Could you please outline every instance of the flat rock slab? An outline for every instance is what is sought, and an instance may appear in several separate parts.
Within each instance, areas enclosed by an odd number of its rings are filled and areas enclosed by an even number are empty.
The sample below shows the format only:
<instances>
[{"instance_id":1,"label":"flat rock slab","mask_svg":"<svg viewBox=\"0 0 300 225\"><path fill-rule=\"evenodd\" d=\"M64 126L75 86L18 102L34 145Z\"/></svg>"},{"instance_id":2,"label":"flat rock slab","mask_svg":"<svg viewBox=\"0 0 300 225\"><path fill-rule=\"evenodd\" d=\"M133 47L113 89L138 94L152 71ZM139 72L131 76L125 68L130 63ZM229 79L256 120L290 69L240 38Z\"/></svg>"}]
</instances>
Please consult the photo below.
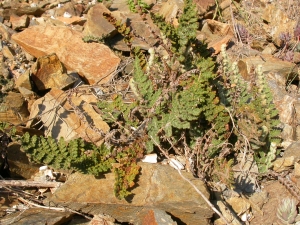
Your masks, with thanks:
<instances>
[{"instance_id":1,"label":"flat rock slab","mask_svg":"<svg viewBox=\"0 0 300 225\"><path fill-rule=\"evenodd\" d=\"M85 78L86 81L90 84L101 83L105 83L110 80L112 72L116 69L120 62L120 58L115 55L107 46L97 43L87 43L83 42L81 33L64 26L39 25L28 28L23 31L12 36L13 40L17 43L27 52L37 58L49 54L56 53L60 61L65 65L67 69L78 73Z\"/></svg>"},{"instance_id":2,"label":"flat rock slab","mask_svg":"<svg viewBox=\"0 0 300 225\"><path fill-rule=\"evenodd\" d=\"M37 225L53 225L64 224L72 219L73 213L67 212L62 212L55 210L44 209L38 208L30 208L20 213L14 213L9 215L3 218L9 223L6 224L30 225L34 224ZM8 222L9 220L11 223Z\"/></svg>"},{"instance_id":3,"label":"flat rock slab","mask_svg":"<svg viewBox=\"0 0 300 225\"><path fill-rule=\"evenodd\" d=\"M114 195L113 189L115 180L113 173L106 174L104 179L97 179L91 175L84 175L79 173L71 174L66 183L59 188L47 201L76 210L94 215L101 214L105 214L111 216L120 222L129 222L135 224L142 224L145 214L147 208L151 209L155 208L165 211L186 224L209 224L208 219L212 217L213 211L195 190L195 189L182 179L176 170L171 167L166 165L156 164L138 163L141 167L141 173L138 178L137 186L132 191L133 194L130 199L124 200L118 200ZM192 174L183 171L182 174L193 182L199 190L203 192L206 197L209 198L209 193L204 183L199 179L193 178Z\"/></svg>"}]
</instances>

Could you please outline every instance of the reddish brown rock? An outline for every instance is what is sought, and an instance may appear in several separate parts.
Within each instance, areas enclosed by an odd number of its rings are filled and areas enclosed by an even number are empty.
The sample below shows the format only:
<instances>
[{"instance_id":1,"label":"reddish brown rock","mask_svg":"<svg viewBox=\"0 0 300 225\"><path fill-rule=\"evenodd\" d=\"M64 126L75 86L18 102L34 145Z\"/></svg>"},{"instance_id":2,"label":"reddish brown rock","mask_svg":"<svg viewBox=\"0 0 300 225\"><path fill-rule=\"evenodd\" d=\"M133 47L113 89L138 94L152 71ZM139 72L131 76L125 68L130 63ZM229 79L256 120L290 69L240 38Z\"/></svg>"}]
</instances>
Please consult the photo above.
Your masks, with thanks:
<instances>
[{"instance_id":1,"label":"reddish brown rock","mask_svg":"<svg viewBox=\"0 0 300 225\"><path fill-rule=\"evenodd\" d=\"M13 92L10 92L5 96L4 103L1 107L4 105L4 106L7 110L0 115L0 121L7 121L16 124L21 123L27 120L29 115L26 104L25 100L21 94Z\"/></svg>"},{"instance_id":2,"label":"reddish brown rock","mask_svg":"<svg viewBox=\"0 0 300 225\"><path fill-rule=\"evenodd\" d=\"M28 15L33 15L37 17L40 17L45 11L45 9L43 9L37 6L33 6L33 8L29 3L16 1L7 1L10 2L10 6L5 9L2 13L5 19L9 19L10 16L14 14L15 15L19 16Z\"/></svg>"},{"instance_id":3,"label":"reddish brown rock","mask_svg":"<svg viewBox=\"0 0 300 225\"><path fill-rule=\"evenodd\" d=\"M84 4L76 4L75 6L74 4L75 15L81 16L85 9L85 8Z\"/></svg>"},{"instance_id":4,"label":"reddish brown rock","mask_svg":"<svg viewBox=\"0 0 300 225\"><path fill-rule=\"evenodd\" d=\"M29 18L27 15L24 15L20 17L15 15L11 15L13 16L10 16L10 21L12 25L12 28L15 30L20 30L26 28L29 24L30 19Z\"/></svg>"},{"instance_id":5,"label":"reddish brown rock","mask_svg":"<svg viewBox=\"0 0 300 225\"><path fill-rule=\"evenodd\" d=\"M178 0L168 0L168 1L163 3L161 8L160 9L159 14L163 16L165 18L166 22L171 22L177 16L178 10L182 10L183 8L183 2Z\"/></svg>"},{"instance_id":6,"label":"reddish brown rock","mask_svg":"<svg viewBox=\"0 0 300 225\"><path fill-rule=\"evenodd\" d=\"M100 83L104 83L110 80L111 74L117 67L119 65L120 59L105 45L97 43L84 43L82 39L82 34L67 27L52 26L46 25L48 26L34 26L12 36L13 40L19 44L25 51L36 57L40 57L55 52L59 58L61 62L65 65L68 70L72 70L77 72L87 80L91 84Z\"/></svg>"},{"instance_id":7,"label":"reddish brown rock","mask_svg":"<svg viewBox=\"0 0 300 225\"><path fill-rule=\"evenodd\" d=\"M128 1L126 0L114 0L109 8L112 9L117 10L122 12L126 12L130 13L131 12L128 6Z\"/></svg>"},{"instance_id":8,"label":"reddish brown rock","mask_svg":"<svg viewBox=\"0 0 300 225\"><path fill-rule=\"evenodd\" d=\"M297 101L295 98L288 95L285 95L283 98L279 99L274 99L274 103L279 112L279 117L280 121L286 124L292 125L295 121L295 117L298 115L295 115L295 105Z\"/></svg>"},{"instance_id":9,"label":"reddish brown rock","mask_svg":"<svg viewBox=\"0 0 300 225\"><path fill-rule=\"evenodd\" d=\"M33 65L31 69L32 73L32 79L36 85L39 90L44 90L52 88L55 88L62 89L71 85L74 84L75 81L76 80L66 74L66 70L59 60L59 59L55 53L50 55L49 55L38 58L37 62Z\"/></svg>"},{"instance_id":10,"label":"reddish brown rock","mask_svg":"<svg viewBox=\"0 0 300 225\"><path fill-rule=\"evenodd\" d=\"M30 178L39 171L39 165L32 163L29 162L28 158L24 152L23 150L22 152L20 144L16 143L11 143L8 148L8 157L10 168L12 178L32 179ZM39 134L42 135L44 134Z\"/></svg>"},{"instance_id":11,"label":"reddish brown rock","mask_svg":"<svg viewBox=\"0 0 300 225\"><path fill-rule=\"evenodd\" d=\"M300 63L300 53L298 52L294 52L293 61L293 62L297 64Z\"/></svg>"},{"instance_id":12,"label":"reddish brown rock","mask_svg":"<svg viewBox=\"0 0 300 225\"><path fill-rule=\"evenodd\" d=\"M115 219L108 215L98 214L99 215L94 215L93 219L86 225L116 225L115 220Z\"/></svg>"}]
</instances>

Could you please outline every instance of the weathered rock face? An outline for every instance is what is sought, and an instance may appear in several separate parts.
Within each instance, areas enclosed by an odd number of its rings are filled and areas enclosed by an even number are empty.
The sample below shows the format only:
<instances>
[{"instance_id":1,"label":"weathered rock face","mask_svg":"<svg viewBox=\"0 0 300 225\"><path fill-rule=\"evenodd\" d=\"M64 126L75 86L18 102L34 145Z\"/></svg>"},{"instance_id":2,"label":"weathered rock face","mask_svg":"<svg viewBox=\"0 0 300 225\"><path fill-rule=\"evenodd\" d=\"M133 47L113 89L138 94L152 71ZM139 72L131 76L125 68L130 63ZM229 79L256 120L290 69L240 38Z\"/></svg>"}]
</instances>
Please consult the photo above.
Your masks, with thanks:
<instances>
[{"instance_id":1,"label":"weathered rock face","mask_svg":"<svg viewBox=\"0 0 300 225\"><path fill-rule=\"evenodd\" d=\"M18 124L22 123L28 119L29 113L26 106L25 100L22 95L23 94L13 92L9 92L5 97L4 101L0 106L0 121L4 122L8 122L14 124Z\"/></svg>"},{"instance_id":2,"label":"weathered rock face","mask_svg":"<svg viewBox=\"0 0 300 225\"><path fill-rule=\"evenodd\" d=\"M43 9L37 6L33 6L33 7L28 3L23 2L21 3L18 1L7 1L7 6L3 6L4 10L0 12L0 15L6 19L9 19L10 16L14 14L15 15L19 16L28 15L33 15L37 17L40 17L45 11L45 9Z\"/></svg>"},{"instance_id":3,"label":"weathered rock face","mask_svg":"<svg viewBox=\"0 0 300 225\"><path fill-rule=\"evenodd\" d=\"M149 19L147 23L141 18L139 14L130 12L126 13L115 11L111 13L117 20L121 20L122 22L126 22L127 20L127 25L130 25L131 29L140 36L138 37L133 38L132 43L132 47L138 47L142 49L147 50L151 47L157 43L157 40L152 33L152 31L159 32L158 28L154 24L149 18L149 14L145 16ZM127 45L124 41L122 36L120 35L115 35L112 39L108 40L110 41L110 45L115 49L123 51L130 51L130 50Z\"/></svg>"},{"instance_id":4,"label":"weathered rock face","mask_svg":"<svg viewBox=\"0 0 300 225\"><path fill-rule=\"evenodd\" d=\"M19 17L15 15L13 15L10 17L10 21L12 24L12 26L14 30L18 30L26 28L29 24L29 20L30 20L28 16L26 15L22 15L24 16Z\"/></svg>"},{"instance_id":5,"label":"weathered rock face","mask_svg":"<svg viewBox=\"0 0 300 225\"><path fill-rule=\"evenodd\" d=\"M129 222L135 224L142 224L143 219L148 212L141 209L155 208L166 211L186 224L209 224L207 219L212 217L213 212L210 208L196 191L182 179L176 170L166 165L156 164L138 163L141 167L141 174L138 178L138 186L132 190L133 195L130 203L124 200L120 201L114 196L113 189L115 180L112 173L105 175L105 179L97 179L90 175L84 175L77 173L71 175L65 184L60 187L48 200L75 210L80 210L94 215L99 214L107 214L121 222ZM206 188L205 184L199 179L195 179L190 173L182 172L183 175L189 179L196 185L198 189L204 193L206 197L209 197L209 193Z\"/></svg>"},{"instance_id":6,"label":"weathered rock face","mask_svg":"<svg viewBox=\"0 0 300 225\"><path fill-rule=\"evenodd\" d=\"M144 210L146 214L145 215L142 220L142 224L144 225L149 224L166 225L177 225L177 223L172 220L170 215L169 215L165 212L161 210L157 209L151 209L149 210Z\"/></svg>"},{"instance_id":7,"label":"weathered rock face","mask_svg":"<svg viewBox=\"0 0 300 225\"><path fill-rule=\"evenodd\" d=\"M21 75L16 79L15 84L17 88L22 87L27 89L28 90L32 90L30 79L30 73L28 69L26 72Z\"/></svg>"},{"instance_id":8,"label":"weathered rock face","mask_svg":"<svg viewBox=\"0 0 300 225\"><path fill-rule=\"evenodd\" d=\"M102 37L103 35L108 36L112 36L116 34L117 33L115 27L110 23L103 17L103 13L110 13L110 11L102 4L98 4L96 5L90 9L87 15L87 20L83 33L85 35L90 35L96 37Z\"/></svg>"},{"instance_id":9,"label":"weathered rock face","mask_svg":"<svg viewBox=\"0 0 300 225\"><path fill-rule=\"evenodd\" d=\"M2 36L3 40L7 40L6 41L10 40L12 33L16 32L14 31L8 27L1 23L0 24L0 33Z\"/></svg>"},{"instance_id":10,"label":"weathered rock face","mask_svg":"<svg viewBox=\"0 0 300 225\"><path fill-rule=\"evenodd\" d=\"M213 0L194 0L195 5L196 4L198 11L199 14L203 14L206 13L209 8L214 6L217 3Z\"/></svg>"},{"instance_id":11,"label":"weathered rock face","mask_svg":"<svg viewBox=\"0 0 300 225\"><path fill-rule=\"evenodd\" d=\"M276 101L277 99L274 102L279 112L279 117L280 121L286 124L292 125L295 117L295 110L294 105L296 101L296 99L288 95L285 95L284 98L280 99L280 101Z\"/></svg>"},{"instance_id":12,"label":"weathered rock face","mask_svg":"<svg viewBox=\"0 0 300 225\"><path fill-rule=\"evenodd\" d=\"M111 78L110 74L116 69L120 61L120 59L105 45L97 43L84 43L82 39L82 34L67 27L51 26L50 25L44 26L34 26L12 36L13 40L19 44L24 50L37 58L49 54L56 53L61 62L65 65L67 69L75 71L85 78L90 84L101 83L105 83Z\"/></svg>"},{"instance_id":13,"label":"weathered rock face","mask_svg":"<svg viewBox=\"0 0 300 225\"><path fill-rule=\"evenodd\" d=\"M27 225L34 224L40 224L55 225L62 224L66 223L72 219L72 214L74 213L66 212L62 212L54 210L43 209L39 208L30 208L25 210L23 210L25 211L19 215L21 216L16 216L16 214L11 214L4 219L6 219L13 224Z\"/></svg>"},{"instance_id":14,"label":"weathered rock face","mask_svg":"<svg viewBox=\"0 0 300 225\"><path fill-rule=\"evenodd\" d=\"M277 46L280 46L282 41L280 38L280 34L287 33L292 34L294 30L293 30L296 24L296 21L291 20L287 14L286 12L282 11L282 9L278 8L277 8L275 4L268 4L264 11L264 14L262 15L262 19L267 22L269 23L268 29L267 32L271 35L274 42Z\"/></svg>"},{"instance_id":15,"label":"weathered rock face","mask_svg":"<svg viewBox=\"0 0 300 225\"><path fill-rule=\"evenodd\" d=\"M59 60L56 54L55 53L50 55L49 55L38 58L37 62L33 65L31 70L32 72L32 79L36 85L39 90L44 90L52 88L55 88L62 89L71 85L74 84L75 81L76 80L66 74L66 71L64 67Z\"/></svg>"},{"instance_id":16,"label":"weathered rock face","mask_svg":"<svg viewBox=\"0 0 300 225\"><path fill-rule=\"evenodd\" d=\"M169 0L163 3L161 8L160 9L159 14L163 16L167 22L172 22L173 19L176 18L178 10L182 10L183 6L183 2L178 0Z\"/></svg>"},{"instance_id":17,"label":"weathered rock face","mask_svg":"<svg viewBox=\"0 0 300 225\"><path fill-rule=\"evenodd\" d=\"M75 6L74 8L75 4L74 3L69 1L70 2L65 2L65 4L62 4L61 7L57 7L53 10L55 10L54 15L55 17L59 17L64 15L66 12L68 15L75 16L81 16L82 11L78 10L76 10Z\"/></svg>"},{"instance_id":18,"label":"weathered rock face","mask_svg":"<svg viewBox=\"0 0 300 225\"><path fill-rule=\"evenodd\" d=\"M8 150L8 161L10 166L11 176L14 178L32 179L30 178L39 171L39 166L35 164L30 164L28 159L25 153L20 150L20 145L16 143L13 143L9 145Z\"/></svg>"},{"instance_id":19,"label":"weathered rock face","mask_svg":"<svg viewBox=\"0 0 300 225\"><path fill-rule=\"evenodd\" d=\"M93 126L104 133L108 132L110 128L107 123L102 120L100 115L96 113L92 106L86 102L82 96L81 97L69 96L69 100L72 102L73 106L70 105L70 103L67 99L66 93L58 89L53 89L42 98L39 99L34 102L31 108L30 118L34 118L38 115L42 115L40 117L41 122L43 122L46 134L46 136L50 136L59 140L60 137L62 137L67 141L77 138L82 138L87 141L97 143L102 143L102 139L101 134L92 129L92 125ZM30 121L26 126L31 126ZM72 107L76 107L76 110Z\"/></svg>"},{"instance_id":20,"label":"weathered rock face","mask_svg":"<svg viewBox=\"0 0 300 225\"><path fill-rule=\"evenodd\" d=\"M112 11L116 11L116 10L124 12L130 12L130 10L128 6L128 1L126 0L115 0L113 1L112 2L112 3L109 8Z\"/></svg>"},{"instance_id":21,"label":"weathered rock face","mask_svg":"<svg viewBox=\"0 0 300 225\"><path fill-rule=\"evenodd\" d=\"M263 55L262 57L258 56L253 56L242 59L238 62L238 66L241 74L245 80L249 80L250 78L251 68L257 68L258 65L262 65L262 71L263 73L276 72L278 73L286 79L287 79L290 74L294 72L295 73L297 73L296 69L295 64L287 61L284 61L275 57L271 55Z\"/></svg>"},{"instance_id":22,"label":"weathered rock face","mask_svg":"<svg viewBox=\"0 0 300 225\"><path fill-rule=\"evenodd\" d=\"M13 50L7 46L4 45L2 49L2 53L4 57L8 58L10 60L14 60L14 56L15 54Z\"/></svg>"},{"instance_id":23,"label":"weathered rock face","mask_svg":"<svg viewBox=\"0 0 300 225\"><path fill-rule=\"evenodd\" d=\"M197 38L200 40L207 42L208 46L208 49L213 50L213 54L215 55L219 54L221 50L221 47L224 43L227 47L227 45L233 38L232 26L228 25L230 24L222 23L220 22L215 20L207 19L205 24L203 26L201 32L198 33Z\"/></svg>"}]
</instances>

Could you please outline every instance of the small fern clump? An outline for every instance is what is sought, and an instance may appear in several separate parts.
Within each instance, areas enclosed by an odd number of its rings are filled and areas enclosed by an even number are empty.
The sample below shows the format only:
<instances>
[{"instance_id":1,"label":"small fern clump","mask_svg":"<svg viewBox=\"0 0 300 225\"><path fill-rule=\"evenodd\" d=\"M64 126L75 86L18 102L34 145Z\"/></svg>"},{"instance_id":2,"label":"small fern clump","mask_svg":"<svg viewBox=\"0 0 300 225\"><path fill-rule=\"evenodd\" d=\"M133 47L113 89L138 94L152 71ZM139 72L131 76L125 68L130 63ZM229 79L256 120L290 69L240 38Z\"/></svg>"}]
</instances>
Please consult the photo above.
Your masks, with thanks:
<instances>
[{"instance_id":1,"label":"small fern clump","mask_svg":"<svg viewBox=\"0 0 300 225\"><path fill-rule=\"evenodd\" d=\"M58 142L51 137L31 136L26 132L21 139L22 147L32 161L45 164L56 169L61 169L72 170L87 174L91 174L97 176L112 170L115 175L115 185L114 190L115 196L119 199L125 198L132 193L128 192L135 184L135 178L139 172L140 167L136 164L138 159L143 157L143 151L140 146L140 140L133 143L133 145L125 148L116 149L117 153L115 157L112 154L112 149L107 147L103 143L100 147L90 143L85 142L81 139L74 139L67 143L62 137Z\"/></svg>"},{"instance_id":2,"label":"small fern clump","mask_svg":"<svg viewBox=\"0 0 300 225\"><path fill-rule=\"evenodd\" d=\"M243 139L239 143L244 142L245 137L248 141L251 149L254 150L254 156L260 172L265 173L272 165L272 161L275 159L277 151L277 144L281 141L279 125L278 112L273 102L273 96L262 72L261 65L253 72L256 79L247 84L240 74L236 63L230 63L226 51L225 46L222 46L222 79L223 83L219 85L219 89L222 94L222 102L230 111L236 125L234 132L239 139Z\"/></svg>"},{"instance_id":3,"label":"small fern clump","mask_svg":"<svg viewBox=\"0 0 300 225\"><path fill-rule=\"evenodd\" d=\"M136 103L131 104L127 104L125 103L120 95L117 95L113 97L113 101L114 102L110 103L106 101L99 101L97 105L102 111L103 118L106 122L111 123L118 120L122 119L125 125L129 130L129 126L137 126L137 122L131 114L131 111L136 107Z\"/></svg>"},{"instance_id":4,"label":"small fern clump","mask_svg":"<svg viewBox=\"0 0 300 225\"><path fill-rule=\"evenodd\" d=\"M137 175L138 175L140 170L140 166L137 164L137 160L143 157L144 153L143 145L142 144L144 140L141 138L142 139L137 139L134 143L124 148L117 154L116 159L117 163L114 165L114 169L115 179L116 180L114 190L116 196L120 199L126 198L127 196L131 195L130 190L134 187L136 180Z\"/></svg>"},{"instance_id":5,"label":"small fern clump","mask_svg":"<svg viewBox=\"0 0 300 225\"><path fill-rule=\"evenodd\" d=\"M136 7L140 7L142 10L143 11L148 10L146 9L150 9L150 6L141 0L133 1L135 0L128 0L128 2L129 8L131 12L136 12L134 13L138 12L136 8Z\"/></svg>"},{"instance_id":6,"label":"small fern clump","mask_svg":"<svg viewBox=\"0 0 300 225\"><path fill-rule=\"evenodd\" d=\"M98 147L90 143L85 142L81 139L71 140L68 144L62 137L58 142L54 139L50 137L45 138L41 136L37 136L35 135L31 137L29 133L25 133L21 140L23 149L29 156L32 161L45 164L53 167L57 169L63 169L80 171L81 172L95 175L96 176L104 172L108 172L112 167L111 163L115 161L114 159L110 157L111 150L103 145Z\"/></svg>"}]
</instances>

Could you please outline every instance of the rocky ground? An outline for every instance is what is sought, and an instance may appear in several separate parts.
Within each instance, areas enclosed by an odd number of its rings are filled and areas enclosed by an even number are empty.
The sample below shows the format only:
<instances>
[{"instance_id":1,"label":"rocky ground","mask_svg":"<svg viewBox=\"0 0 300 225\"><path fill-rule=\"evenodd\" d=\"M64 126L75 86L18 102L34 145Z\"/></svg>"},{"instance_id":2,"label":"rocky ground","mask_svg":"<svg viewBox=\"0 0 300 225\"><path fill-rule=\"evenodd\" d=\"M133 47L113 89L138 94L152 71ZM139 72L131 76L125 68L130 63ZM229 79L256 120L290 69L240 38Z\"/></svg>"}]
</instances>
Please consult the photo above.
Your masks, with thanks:
<instances>
[{"instance_id":1,"label":"rocky ground","mask_svg":"<svg viewBox=\"0 0 300 225\"><path fill-rule=\"evenodd\" d=\"M147 50L158 42L152 31L159 29L153 24L145 21L139 14L130 11L127 0L110 0L101 2L86 0L23 0L13 0L0 2L0 33L1 37L0 72L1 91L0 98L0 121L14 124L19 135L26 133L50 136L57 139L63 137L66 141L79 138L95 143L103 143L99 131L106 133L111 129L102 119L95 107L100 95L112 88L121 93L130 101L134 98L128 83L133 68L128 46L115 27L103 17L103 13L110 13L120 21L129 21L135 36L131 45ZM236 61L241 74L246 81L251 81L252 69L262 64L262 71L267 77L274 96L274 102L278 110L282 131L281 153L273 163L272 171L269 177L259 177L257 167L251 158L245 157L242 153L237 156L239 163L234 166L236 184L234 189L229 189L219 184L207 184L187 171L180 172L207 197L231 224L282 224L277 214L277 208L285 198L295 199L295 211L300 199L300 166L299 162L300 130L299 76L300 48L300 3L296 0L242 0L238 1L224 0L195 0L199 15L200 24L197 39L207 42L213 57L219 62L221 58L221 46L225 44L231 61ZM138 184L132 191L134 197L128 201L116 199L112 190L114 179L113 173L108 173L101 179L78 173L70 174L66 171L55 171L30 163L18 143L10 143L7 149L7 157L12 180L19 179L40 182L32 188L27 184L23 185L1 184L1 224L196 224L226 224L223 220L217 217L212 209L188 183L172 167L158 163L151 164L140 161L142 171L138 178ZM178 15L182 10L184 1L174 0L162 1L144 0L147 4L152 6L151 11L161 13L167 22L178 25ZM296 213L288 224L295 224L299 221ZM105 43L98 42L103 35L109 41ZM72 88L79 86L81 91L75 93ZM1 169L5 172L5 154ZM73 99L68 103L64 102L63 98ZM1 141L2 146L5 142L3 134ZM123 79L117 79L121 72ZM49 179L53 181L48 188ZM88 121L93 121L93 127ZM43 188L36 187L43 184Z\"/></svg>"}]
</instances>

